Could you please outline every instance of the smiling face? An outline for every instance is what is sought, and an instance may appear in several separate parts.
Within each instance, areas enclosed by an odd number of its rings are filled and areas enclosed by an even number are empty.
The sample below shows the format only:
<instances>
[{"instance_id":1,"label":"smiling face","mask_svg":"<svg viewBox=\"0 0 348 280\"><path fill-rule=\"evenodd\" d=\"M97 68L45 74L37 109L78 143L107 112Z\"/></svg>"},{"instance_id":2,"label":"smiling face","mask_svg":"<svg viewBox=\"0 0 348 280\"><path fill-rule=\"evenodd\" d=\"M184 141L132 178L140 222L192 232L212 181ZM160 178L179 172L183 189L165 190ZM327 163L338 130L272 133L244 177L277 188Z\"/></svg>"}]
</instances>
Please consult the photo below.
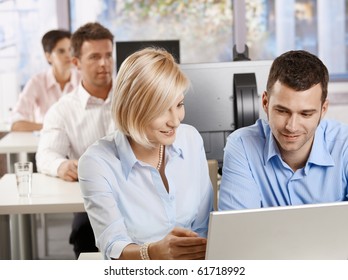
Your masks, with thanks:
<instances>
[{"instance_id":1,"label":"smiling face","mask_svg":"<svg viewBox=\"0 0 348 280\"><path fill-rule=\"evenodd\" d=\"M184 118L185 114L184 105L184 96L182 93L176 100L173 106L172 106L160 116L151 121L149 125L146 129L146 134L150 142L156 146L158 144L167 145L171 145L175 141L176 135L176 130L179 125Z\"/></svg>"},{"instance_id":2,"label":"smiling face","mask_svg":"<svg viewBox=\"0 0 348 280\"><path fill-rule=\"evenodd\" d=\"M300 165L307 160L312 146L316 129L320 121L324 116L328 107L328 100L322 102L321 98L322 94L321 84L318 84L304 91L297 91L277 81L274 85L271 93L264 92L262 99L263 108L267 115L273 135L278 145L282 157L285 162L291 158L292 164L297 162Z\"/></svg>"},{"instance_id":3,"label":"smiling face","mask_svg":"<svg viewBox=\"0 0 348 280\"><path fill-rule=\"evenodd\" d=\"M112 103L112 113L117 128L135 142L144 148L150 150L156 147L158 148L159 144L168 145L172 144L175 140L177 128L184 117L185 111L183 105L184 96L189 86L189 81L175 61L171 54L164 50L153 48L145 48L130 55L122 64L117 74Z\"/></svg>"}]
</instances>

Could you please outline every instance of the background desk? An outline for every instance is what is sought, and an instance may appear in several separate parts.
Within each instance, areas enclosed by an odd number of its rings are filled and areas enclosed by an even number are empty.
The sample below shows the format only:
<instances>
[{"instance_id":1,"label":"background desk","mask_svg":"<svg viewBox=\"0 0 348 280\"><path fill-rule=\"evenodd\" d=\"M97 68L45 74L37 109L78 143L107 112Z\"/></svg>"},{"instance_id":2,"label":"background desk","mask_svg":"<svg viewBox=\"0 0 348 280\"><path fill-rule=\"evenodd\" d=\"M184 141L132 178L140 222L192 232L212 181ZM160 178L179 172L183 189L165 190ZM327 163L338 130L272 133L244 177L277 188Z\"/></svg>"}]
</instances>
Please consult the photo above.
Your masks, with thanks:
<instances>
[{"instance_id":1,"label":"background desk","mask_svg":"<svg viewBox=\"0 0 348 280\"><path fill-rule=\"evenodd\" d=\"M24 214L47 213L62 213L85 212L83 200L78 182L67 182L60 179L37 173L33 174L32 189L32 196L29 198L22 198L18 196L15 174L5 174L0 180L0 226L1 230L0 247L0 259L9 259L11 256L10 244L12 232L10 232L10 214ZM31 255L32 247L31 232L28 232L24 224L23 228L19 228L20 233L19 244L21 255L20 259L24 259Z\"/></svg>"},{"instance_id":2,"label":"background desk","mask_svg":"<svg viewBox=\"0 0 348 280\"><path fill-rule=\"evenodd\" d=\"M0 154L6 154L6 168L1 168L6 170L7 173L14 172L14 162L19 161L35 161L34 157L37 150L38 145L39 141L39 136L38 132L10 132L6 135L0 139ZM11 227L13 228L12 232L19 232L20 225L27 224L26 228L31 228L31 223L33 219L31 219L30 215L11 215L11 222L12 220ZM16 251L16 246L19 242L19 236L12 235L11 243L12 249L12 257L16 259L20 259L20 252ZM0 230L7 227L4 227L0 227Z\"/></svg>"},{"instance_id":3,"label":"background desk","mask_svg":"<svg viewBox=\"0 0 348 280\"><path fill-rule=\"evenodd\" d=\"M3 137L0 141L0 153L17 153L22 152L31 153L35 153L37 149L39 140L39 135L34 132L9 132L8 134Z\"/></svg>"},{"instance_id":4,"label":"background desk","mask_svg":"<svg viewBox=\"0 0 348 280\"><path fill-rule=\"evenodd\" d=\"M39 137L38 132L10 132L0 140L0 154L7 154L7 172L13 172L13 163L15 163L11 161L11 155L16 155L18 156L17 160L24 161L28 160L28 153L36 153L39 141Z\"/></svg>"}]
</instances>

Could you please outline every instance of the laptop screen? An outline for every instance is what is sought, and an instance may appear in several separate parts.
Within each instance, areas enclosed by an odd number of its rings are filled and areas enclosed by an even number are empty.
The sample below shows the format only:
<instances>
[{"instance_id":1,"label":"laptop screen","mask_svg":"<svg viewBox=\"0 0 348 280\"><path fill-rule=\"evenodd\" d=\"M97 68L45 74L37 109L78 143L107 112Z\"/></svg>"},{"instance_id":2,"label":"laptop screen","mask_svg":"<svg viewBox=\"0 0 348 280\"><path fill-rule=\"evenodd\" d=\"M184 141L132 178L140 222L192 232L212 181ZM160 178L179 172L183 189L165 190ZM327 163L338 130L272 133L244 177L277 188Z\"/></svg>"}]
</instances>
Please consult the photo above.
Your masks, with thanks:
<instances>
[{"instance_id":1,"label":"laptop screen","mask_svg":"<svg viewBox=\"0 0 348 280\"><path fill-rule=\"evenodd\" d=\"M285 259L322 259L326 260L331 259L348 259L348 202L341 202L339 203L317 204L297 206L277 207L257 209L211 212L209 224L207 249L206 254L206 259L230 259L253 260L266 259L270 260Z\"/></svg>"}]
</instances>

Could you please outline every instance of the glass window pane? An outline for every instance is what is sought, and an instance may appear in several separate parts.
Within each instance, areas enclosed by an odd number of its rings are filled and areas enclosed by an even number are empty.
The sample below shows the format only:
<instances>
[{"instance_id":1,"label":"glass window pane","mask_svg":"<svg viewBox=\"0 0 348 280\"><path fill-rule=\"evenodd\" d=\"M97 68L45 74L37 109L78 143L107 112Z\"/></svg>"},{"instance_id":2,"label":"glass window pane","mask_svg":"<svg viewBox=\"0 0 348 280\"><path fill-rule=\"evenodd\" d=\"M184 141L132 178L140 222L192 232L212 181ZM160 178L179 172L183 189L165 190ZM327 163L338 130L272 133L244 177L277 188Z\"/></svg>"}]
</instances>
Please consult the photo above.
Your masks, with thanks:
<instances>
[{"instance_id":1,"label":"glass window pane","mask_svg":"<svg viewBox=\"0 0 348 280\"><path fill-rule=\"evenodd\" d=\"M157 1L151 0L135 1L114 1L110 0L96 1L72 0L71 4L73 12L71 16L73 29L74 30L85 21L93 19L98 20L112 31L117 41L156 40L161 40L180 39L181 62L186 63L207 62L228 61L232 61L232 9L230 0L213 1L209 0L181 0ZM89 15L87 19L86 14L78 14L80 7L84 6L86 11L86 5L90 6L89 10L95 11L95 15ZM80 21L82 16L84 20Z\"/></svg>"},{"instance_id":2,"label":"glass window pane","mask_svg":"<svg viewBox=\"0 0 348 280\"><path fill-rule=\"evenodd\" d=\"M295 3L295 48L300 49L306 50L314 54L318 55L317 26L317 11L316 0L297 0Z\"/></svg>"}]
</instances>

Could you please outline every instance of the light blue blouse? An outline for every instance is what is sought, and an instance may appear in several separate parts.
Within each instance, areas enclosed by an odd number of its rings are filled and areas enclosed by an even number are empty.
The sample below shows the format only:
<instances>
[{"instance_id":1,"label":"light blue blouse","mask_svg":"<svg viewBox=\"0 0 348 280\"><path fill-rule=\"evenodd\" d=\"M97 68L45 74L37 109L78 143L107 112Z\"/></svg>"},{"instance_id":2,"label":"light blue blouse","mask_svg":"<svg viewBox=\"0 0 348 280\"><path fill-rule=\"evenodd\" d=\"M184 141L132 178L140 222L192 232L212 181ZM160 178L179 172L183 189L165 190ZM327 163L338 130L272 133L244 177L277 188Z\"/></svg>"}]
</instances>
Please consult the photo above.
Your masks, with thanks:
<instances>
[{"instance_id":1,"label":"light blue blouse","mask_svg":"<svg viewBox=\"0 0 348 280\"><path fill-rule=\"evenodd\" d=\"M258 120L255 125L239 129L229 136L225 147L222 179L220 186L219 209L222 210L279 206L335 202L347 200L348 188L348 126L331 120L322 120L317 128L309 157L304 167L295 172L283 161L267 121L263 120Z\"/></svg>"},{"instance_id":2,"label":"light blue blouse","mask_svg":"<svg viewBox=\"0 0 348 280\"><path fill-rule=\"evenodd\" d=\"M103 138L90 147L79 160L78 171L80 184L86 209L94 231L97 246L102 252L106 259L119 257L125 246L131 243L139 244L161 240L176 226L192 230L203 236L207 235L209 215L213 208L213 193L202 138L196 129L188 125L181 124L177 130L176 141L171 145L165 147L165 171L169 186L169 193L167 192L157 169L143 162L137 160L125 135L118 131L113 134Z\"/></svg>"}]
</instances>

